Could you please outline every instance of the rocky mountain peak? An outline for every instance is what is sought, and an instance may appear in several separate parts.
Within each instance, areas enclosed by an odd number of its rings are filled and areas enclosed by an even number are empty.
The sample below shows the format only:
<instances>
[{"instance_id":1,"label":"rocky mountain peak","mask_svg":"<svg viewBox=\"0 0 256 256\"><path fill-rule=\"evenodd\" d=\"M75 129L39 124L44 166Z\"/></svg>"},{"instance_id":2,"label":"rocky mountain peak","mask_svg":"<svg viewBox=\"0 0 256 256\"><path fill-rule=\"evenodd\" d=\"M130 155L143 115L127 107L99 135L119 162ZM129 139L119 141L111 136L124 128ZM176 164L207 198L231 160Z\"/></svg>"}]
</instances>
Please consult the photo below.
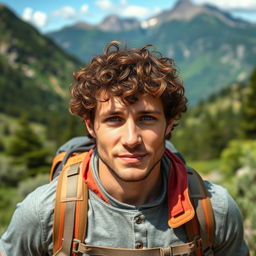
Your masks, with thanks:
<instances>
[{"instance_id":1,"label":"rocky mountain peak","mask_svg":"<svg viewBox=\"0 0 256 256\"><path fill-rule=\"evenodd\" d=\"M208 4L206 5L200 5L192 3L191 0L178 0L172 9L171 9L164 11L153 17L144 22L144 27L145 27L162 24L162 23L167 22L171 20L182 20L187 21L192 19L198 15L203 14L209 14L216 17L229 24L229 25L233 25L238 23L242 21L234 18L228 13L222 10L221 10L214 6Z\"/></svg>"},{"instance_id":2,"label":"rocky mountain peak","mask_svg":"<svg viewBox=\"0 0 256 256\"><path fill-rule=\"evenodd\" d=\"M181 8L183 9L185 8L189 8L195 5L190 1L192 0L178 0L175 5L174 8Z\"/></svg>"},{"instance_id":3,"label":"rocky mountain peak","mask_svg":"<svg viewBox=\"0 0 256 256\"><path fill-rule=\"evenodd\" d=\"M107 16L99 25L98 28L104 31L108 31L117 32L124 30L134 29L139 27L140 25L139 21L137 19L133 18L120 18L119 16L115 15L109 15L111 16Z\"/></svg>"},{"instance_id":4,"label":"rocky mountain peak","mask_svg":"<svg viewBox=\"0 0 256 256\"><path fill-rule=\"evenodd\" d=\"M202 6L193 4L190 0L179 0L174 7L169 13L169 19L179 19L188 20L199 14L201 11L202 13Z\"/></svg>"}]
</instances>

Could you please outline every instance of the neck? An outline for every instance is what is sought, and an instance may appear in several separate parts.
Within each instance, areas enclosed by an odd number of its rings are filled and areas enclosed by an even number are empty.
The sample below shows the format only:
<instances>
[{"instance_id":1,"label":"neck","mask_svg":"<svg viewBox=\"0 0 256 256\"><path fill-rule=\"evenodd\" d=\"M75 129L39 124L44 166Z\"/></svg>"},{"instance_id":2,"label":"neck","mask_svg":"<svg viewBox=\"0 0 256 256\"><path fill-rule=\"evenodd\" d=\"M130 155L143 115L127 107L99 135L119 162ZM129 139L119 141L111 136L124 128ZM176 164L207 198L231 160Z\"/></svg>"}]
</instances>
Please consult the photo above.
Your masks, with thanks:
<instances>
[{"instance_id":1,"label":"neck","mask_svg":"<svg viewBox=\"0 0 256 256\"><path fill-rule=\"evenodd\" d=\"M149 203L155 200L160 193L162 184L162 178L160 170L160 162L156 164L153 169L150 173L145 179L137 181L126 181L121 179L117 176L113 175L113 171L108 168L100 159L99 161L99 177L103 186L109 195L110 194L113 198L121 202L128 204L137 206Z\"/></svg>"}]
</instances>

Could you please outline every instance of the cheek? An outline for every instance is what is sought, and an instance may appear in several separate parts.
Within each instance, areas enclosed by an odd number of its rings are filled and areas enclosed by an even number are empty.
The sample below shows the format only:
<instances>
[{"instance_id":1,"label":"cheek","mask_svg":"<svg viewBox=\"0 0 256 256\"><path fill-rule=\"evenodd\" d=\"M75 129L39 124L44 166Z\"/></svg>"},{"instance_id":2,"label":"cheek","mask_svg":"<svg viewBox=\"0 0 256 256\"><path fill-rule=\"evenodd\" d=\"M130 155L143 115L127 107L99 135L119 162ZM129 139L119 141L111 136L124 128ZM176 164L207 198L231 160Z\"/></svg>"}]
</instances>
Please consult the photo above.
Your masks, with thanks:
<instances>
[{"instance_id":1,"label":"cheek","mask_svg":"<svg viewBox=\"0 0 256 256\"><path fill-rule=\"evenodd\" d=\"M96 133L96 143L98 152L102 154L108 155L114 147L116 143L116 136L113 135L115 134L110 133L105 130L105 131L98 130Z\"/></svg>"},{"instance_id":2,"label":"cheek","mask_svg":"<svg viewBox=\"0 0 256 256\"><path fill-rule=\"evenodd\" d=\"M147 143L149 147L151 145L154 146L158 146L158 147L162 144L163 144L165 139L165 135L164 131L160 130L161 131L149 131L144 134L143 139L143 141L146 145Z\"/></svg>"}]
</instances>

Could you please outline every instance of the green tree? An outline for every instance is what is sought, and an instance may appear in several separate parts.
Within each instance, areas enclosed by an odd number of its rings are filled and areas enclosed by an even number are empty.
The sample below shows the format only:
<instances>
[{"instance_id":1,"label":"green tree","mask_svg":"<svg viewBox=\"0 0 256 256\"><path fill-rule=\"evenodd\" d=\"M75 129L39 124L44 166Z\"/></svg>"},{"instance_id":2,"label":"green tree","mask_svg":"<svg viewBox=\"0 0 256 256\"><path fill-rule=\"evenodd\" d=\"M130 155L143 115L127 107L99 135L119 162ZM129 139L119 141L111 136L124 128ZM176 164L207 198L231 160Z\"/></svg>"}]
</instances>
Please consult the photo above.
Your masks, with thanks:
<instances>
[{"instance_id":1,"label":"green tree","mask_svg":"<svg viewBox=\"0 0 256 256\"><path fill-rule=\"evenodd\" d=\"M86 132L85 127L82 123L81 119L75 116L70 115L67 118L66 122L67 122L65 127L63 129L59 142L61 144L65 143L68 140L72 138L77 136L81 136L85 134Z\"/></svg>"},{"instance_id":2,"label":"green tree","mask_svg":"<svg viewBox=\"0 0 256 256\"><path fill-rule=\"evenodd\" d=\"M251 76L248 83L248 89L247 93L246 93L242 104L241 123L241 134L242 138L247 139L256 139L256 67L252 72Z\"/></svg>"},{"instance_id":3,"label":"green tree","mask_svg":"<svg viewBox=\"0 0 256 256\"><path fill-rule=\"evenodd\" d=\"M49 170L47 159L49 154L48 150L43 148L43 145L41 141L38 136L31 127L28 120L26 116L23 116L19 122L20 127L14 134L9 146L7 153L14 158L13 162L16 164L25 166L28 170L24 173L23 178L31 176L35 176L40 173L44 173Z\"/></svg>"},{"instance_id":4,"label":"green tree","mask_svg":"<svg viewBox=\"0 0 256 256\"><path fill-rule=\"evenodd\" d=\"M4 124L3 129L3 133L5 136L9 136L11 134L10 129L8 124Z\"/></svg>"},{"instance_id":5,"label":"green tree","mask_svg":"<svg viewBox=\"0 0 256 256\"><path fill-rule=\"evenodd\" d=\"M42 144L39 138L33 130L29 124L28 118L24 115L19 121L19 129L15 132L13 137L10 143L7 153L11 156L18 157L22 157L29 152L31 152L37 150L41 147L42 147Z\"/></svg>"},{"instance_id":6,"label":"green tree","mask_svg":"<svg viewBox=\"0 0 256 256\"><path fill-rule=\"evenodd\" d=\"M3 152L5 150L5 146L1 138L0 139L0 152Z\"/></svg>"}]
</instances>

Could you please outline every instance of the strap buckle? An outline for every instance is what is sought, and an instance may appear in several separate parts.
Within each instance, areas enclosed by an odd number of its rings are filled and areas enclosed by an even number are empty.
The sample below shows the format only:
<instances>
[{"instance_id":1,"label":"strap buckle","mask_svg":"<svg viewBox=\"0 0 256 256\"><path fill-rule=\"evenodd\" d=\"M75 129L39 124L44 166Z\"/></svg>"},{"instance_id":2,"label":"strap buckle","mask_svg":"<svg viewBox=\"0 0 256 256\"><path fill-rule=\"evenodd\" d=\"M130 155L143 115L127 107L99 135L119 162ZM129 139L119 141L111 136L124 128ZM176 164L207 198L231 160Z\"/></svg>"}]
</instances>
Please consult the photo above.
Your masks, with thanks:
<instances>
[{"instance_id":1,"label":"strap buckle","mask_svg":"<svg viewBox=\"0 0 256 256\"><path fill-rule=\"evenodd\" d=\"M72 252L78 254L79 252L79 245L81 242L81 241L77 239L73 239L72 246Z\"/></svg>"}]
</instances>

